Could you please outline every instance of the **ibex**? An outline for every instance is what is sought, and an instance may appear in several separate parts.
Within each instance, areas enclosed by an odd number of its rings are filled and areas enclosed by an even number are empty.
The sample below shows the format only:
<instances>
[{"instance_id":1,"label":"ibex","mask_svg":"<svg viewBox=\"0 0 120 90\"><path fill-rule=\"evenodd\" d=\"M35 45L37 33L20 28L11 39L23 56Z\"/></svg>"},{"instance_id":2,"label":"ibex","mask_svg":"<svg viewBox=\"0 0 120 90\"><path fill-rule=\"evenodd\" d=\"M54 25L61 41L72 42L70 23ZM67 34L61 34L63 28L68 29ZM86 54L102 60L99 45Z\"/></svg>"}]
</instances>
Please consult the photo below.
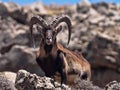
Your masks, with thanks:
<instances>
[{"instance_id":1,"label":"ibex","mask_svg":"<svg viewBox=\"0 0 120 90\"><path fill-rule=\"evenodd\" d=\"M61 80L61 84L70 84L74 83L75 78L78 76L82 79L90 80L91 76L91 72L90 65L88 62L81 54L79 56L78 54L73 52L66 48L65 48L60 44L56 42L56 37L58 34L62 29L62 25L60 25L63 21L68 27L68 32L69 30L68 37L68 43L66 44L69 44L71 36L71 29L72 27L70 18L66 15L62 15L58 17L49 24L43 19L40 16L36 15L32 17L30 21L30 28L32 38L33 36L33 26L34 24L38 26L37 28L40 32L40 37L41 37L39 49L37 53L37 55L36 60L38 64L42 69L45 73L46 76L50 77L57 76L56 73L57 72L59 73Z\"/></svg>"}]
</instances>

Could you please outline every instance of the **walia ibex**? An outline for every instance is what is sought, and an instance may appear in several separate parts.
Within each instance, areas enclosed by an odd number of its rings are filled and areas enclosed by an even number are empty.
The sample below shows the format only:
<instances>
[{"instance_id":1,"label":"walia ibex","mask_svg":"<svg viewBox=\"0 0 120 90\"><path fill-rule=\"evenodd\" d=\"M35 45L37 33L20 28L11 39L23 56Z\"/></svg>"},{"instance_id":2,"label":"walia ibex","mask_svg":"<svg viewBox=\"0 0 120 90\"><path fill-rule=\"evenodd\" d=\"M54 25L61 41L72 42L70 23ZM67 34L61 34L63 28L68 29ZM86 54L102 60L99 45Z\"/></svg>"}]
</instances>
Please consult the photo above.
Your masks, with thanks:
<instances>
[{"instance_id":1,"label":"walia ibex","mask_svg":"<svg viewBox=\"0 0 120 90\"><path fill-rule=\"evenodd\" d=\"M40 46L38 51L37 54L36 60L39 65L45 73L46 76L51 77L61 77L61 84L71 84L73 83L75 78L78 77L80 77L82 79L90 80L91 76L91 72L90 65L86 59L80 54L75 53L71 51L66 48L65 48L60 44L56 42L56 37L58 33L62 30L62 25L59 25L63 22L65 22L68 27L69 32L68 35L68 44L69 44L71 36L71 22L70 18L66 15L62 15L58 17L49 24L43 19L40 16L36 15L32 17L30 23L31 36L33 37L33 26L34 24L37 25L37 29L39 30L41 39L40 42ZM56 78L57 80L59 79L57 78ZM57 71L58 73L56 73ZM59 75L57 74L59 73Z\"/></svg>"}]
</instances>

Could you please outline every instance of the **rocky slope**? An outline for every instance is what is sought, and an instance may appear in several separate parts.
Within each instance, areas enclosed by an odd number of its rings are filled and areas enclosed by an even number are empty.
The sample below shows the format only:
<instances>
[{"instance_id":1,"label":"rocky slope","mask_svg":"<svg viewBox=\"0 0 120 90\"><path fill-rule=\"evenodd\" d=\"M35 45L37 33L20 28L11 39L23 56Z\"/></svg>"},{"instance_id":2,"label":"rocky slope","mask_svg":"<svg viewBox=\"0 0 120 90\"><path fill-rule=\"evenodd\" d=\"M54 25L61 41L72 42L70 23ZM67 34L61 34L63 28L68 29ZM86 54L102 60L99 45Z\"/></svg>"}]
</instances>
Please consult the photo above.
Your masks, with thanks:
<instances>
[{"instance_id":1,"label":"rocky slope","mask_svg":"<svg viewBox=\"0 0 120 90\"><path fill-rule=\"evenodd\" d=\"M78 79L75 81L75 85L73 86L62 85L58 83L52 79L44 76L45 77L37 76L36 74L32 74L29 72L25 70L19 70L17 73L17 74L10 72L1 72L0 75L0 90L119 90L120 88L120 83L116 81L113 81L109 83L103 88L101 88L92 84L92 82ZM14 78L11 77L15 76L14 77Z\"/></svg>"},{"instance_id":2,"label":"rocky slope","mask_svg":"<svg viewBox=\"0 0 120 90\"><path fill-rule=\"evenodd\" d=\"M21 6L17 5L14 3L0 3L0 71L11 71L16 72L20 69L25 69L32 73L35 73L39 75L44 75L44 73L40 69L35 61L35 54L37 49L38 51L39 39L39 33L35 32L34 31L34 35L36 43L36 47L37 48L33 49L33 45L31 43L28 24L30 19L34 14L38 14L49 22L58 15L62 14L66 14L70 16L72 21L73 26L72 29L72 36L70 44L68 48L74 51L77 50L80 52L82 52L86 59L91 63L92 69L92 79L93 83L100 86L104 86L109 82L115 80L120 81L120 34L120 6L110 3L105 3L103 2L95 4L91 4L88 2L82 2L75 5L67 6L69 5L59 6L54 5L46 6L41 3L36 3L26 6ZM66 27L64 27L64 29L59 35L57 39L62 45L66 46L67 32Z\"/></svg>"}]
</instances>

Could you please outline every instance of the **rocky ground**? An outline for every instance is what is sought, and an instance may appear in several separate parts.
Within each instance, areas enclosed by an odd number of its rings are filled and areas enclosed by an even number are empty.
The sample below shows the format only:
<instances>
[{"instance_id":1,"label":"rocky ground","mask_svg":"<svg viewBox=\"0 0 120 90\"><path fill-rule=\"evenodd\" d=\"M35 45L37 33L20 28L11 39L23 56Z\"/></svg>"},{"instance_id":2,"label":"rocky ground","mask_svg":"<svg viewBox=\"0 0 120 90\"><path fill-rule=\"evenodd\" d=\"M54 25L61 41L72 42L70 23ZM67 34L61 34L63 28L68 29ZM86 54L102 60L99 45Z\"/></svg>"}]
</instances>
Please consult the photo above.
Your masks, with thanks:
<instances>
[{"instance_id":1,"label":"rocky ground","mask_svg":"<svg viewBox=\"0 0 120 90\"><path fill-rule=\"evenodd\" d=\"M36 74L32 74L28 72L25 70L19 70L16 75L16 73L8 72L1 72L0 75L0 90L119 90L120 88L120 83L116 82L118 81L113 81L109 83L103 88L101 88L92 84L92 82L78 79L75 81L75 85L73 86L62 85L58 83L52 79L44 76L45 77L37 76ZM13 77L15 78L10 78Z\"/></svg>"},{"instance_id":2,"label":"rocky ground","mask_svg":"<svg viewBox=\"0 0 120 90\"><path fill-rule=\"evenodd\" d=\"M95 4L91 4L88 2L82 2L75 5L68 6L70 5L57 6L53 4L49 6L45 6L45 5L39 2L40 3L34 3L30 5L26 6L20 6L14 3L0 3L0 71L9 71L16 72L21 69L24 69L32 73L36 73L37 75L41 75L43 76L44 74L40 69L35 60L36 55L35 54L38 49L39 41L39 34L35 32L34 31L34 35L36 43L36 48L34 49L32 44L31 44L29 28L29 21L31 17L35 14L39 14L42 18L47 19L49 23L52 19L61 14L65 14L69 15L72 21L72 36L70 44L68 48L74 51L77 50L82 53L83 53L84 57L89 61L92 67L92 77L91 81L94 82L92 83L101 87L105 87L105 85L111 81L115 80L119 82L120 80L120 34L120 6L112 3L105 3L103 2ZM64 29L59 35L57 39L62 45L66 46L67 32L66 27L65 26Z\"/></svg>"}]
</instances>

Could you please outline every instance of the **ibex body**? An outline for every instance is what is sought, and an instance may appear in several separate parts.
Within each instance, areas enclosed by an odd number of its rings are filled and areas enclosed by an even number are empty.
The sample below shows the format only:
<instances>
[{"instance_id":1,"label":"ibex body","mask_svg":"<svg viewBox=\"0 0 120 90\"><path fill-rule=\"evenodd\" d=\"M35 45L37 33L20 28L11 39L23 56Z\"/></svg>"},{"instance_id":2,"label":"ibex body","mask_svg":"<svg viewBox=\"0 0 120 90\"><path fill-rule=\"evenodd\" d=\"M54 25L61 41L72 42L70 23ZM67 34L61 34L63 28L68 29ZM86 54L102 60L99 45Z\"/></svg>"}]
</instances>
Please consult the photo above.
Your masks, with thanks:
<instances>
[{"instance_id":1,"label":"ibex body","mask_svg":"<svg viewBox=\"0 0 120 90\"><path fill-rule=\"evenodd\" d=\"M71 21L69 17L65 15L63 15L59 17L56 18L52 23L48 24L42 18L37 15L37 16L32 17L30 22L30 26L31 34L32 36L33 29L32 29L34 24L38 24L38 28L36 28L40 31L41 35L41 38L39 50L37 53L37 56L36 60L39 65L45 73L45 75L49 77L53 77L53 76L57 77L59 75L56 75L57 71L60 75L61 79L61 83L64 84L72 84L74 81L76 77L80 77L82 79L90 80L91 74L90 63L89 65L88 61L84 59L84 57L80 54L75 53L65 48L61 45L56 42L56 37L58 33L62 30L62 26L58 24L65 22L67 24L69 32L68 39L68 45L70 40L71 34Z\"/></svg>"}]
</instances>

